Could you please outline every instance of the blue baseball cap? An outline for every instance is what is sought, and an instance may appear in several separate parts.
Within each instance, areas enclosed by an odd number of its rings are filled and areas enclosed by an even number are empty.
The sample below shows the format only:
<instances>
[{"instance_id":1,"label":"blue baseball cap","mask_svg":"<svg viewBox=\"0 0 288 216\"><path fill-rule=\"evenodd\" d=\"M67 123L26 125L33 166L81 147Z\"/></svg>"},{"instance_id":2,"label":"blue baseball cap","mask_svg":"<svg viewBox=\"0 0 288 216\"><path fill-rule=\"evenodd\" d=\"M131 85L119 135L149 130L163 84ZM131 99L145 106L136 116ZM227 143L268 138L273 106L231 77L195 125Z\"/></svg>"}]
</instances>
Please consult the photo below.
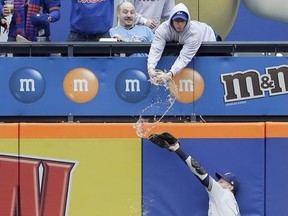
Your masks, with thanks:
<instances>
[{"instance_id":1,"label":"blue baseball cap","mask_svg":"<svg viewBox=\"0 0 288 216\"><path fill-rule=\"evenodd\" d=\"M188 14L186 12L182 11L179 11L173 15L172 19L173 21L177 19L181 19L185 21L189 20L188 19Z\"/></svg>"},{"instance_id":2,"label":"blue baseball cap","mask_svg":"<svg viewBox=\"0 0 288 216\"><path fill-rule=\"evenodd\" d=\"M223 179L231 184L234 188L233 190L235 194L239 189L239 183L237 179L236 175L230 172L225 173L224 175L216 172L216 174L215 174L218 179L218 180L222 178Z\"/></svg>"}]
</instances>

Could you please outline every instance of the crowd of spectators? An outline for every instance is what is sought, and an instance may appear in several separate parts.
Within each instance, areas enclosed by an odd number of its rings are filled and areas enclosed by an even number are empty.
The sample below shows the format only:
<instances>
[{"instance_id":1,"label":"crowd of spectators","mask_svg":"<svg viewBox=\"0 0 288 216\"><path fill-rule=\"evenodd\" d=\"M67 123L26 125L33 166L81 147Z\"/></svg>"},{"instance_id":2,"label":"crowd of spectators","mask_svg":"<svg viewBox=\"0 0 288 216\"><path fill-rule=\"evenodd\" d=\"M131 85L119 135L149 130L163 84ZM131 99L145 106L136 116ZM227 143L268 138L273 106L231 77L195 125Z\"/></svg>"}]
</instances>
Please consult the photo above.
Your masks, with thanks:
<instances>
[{"instance_id":1,"label":"crowd of spectators","mask_svg":"<svg viewBox=\"0 0 288 216\"><path fill-rule=\"evenodd\" d=\"M0 24L8 34L8 38L7 41L16 41L18 35L30 41L37 41L37 38L45 38L40 41L50 41L50 24L56 22L60 19L60 14L61 0L0 0ZM80 0L71 0L71 8L70 15L69 32L67 37L67 41L99 41L100 38L105 38L109 37L109 31L113 26L114 19L115 17L119 18L117 14L114 14L114 8L127 0L111 0L102 1ZM135 7L136 15L133 25L145 26L149 28L154 32L161 22L168 19L171 11L175 4L175 0L146 1L138 0L128 0ZM118 25L120 25L119 21L117 19Z\"/></svg>"},{"instance_id":2,"label":"crowd of spectators","mask_svg":"<svg viewBox=\"0 0 288 216\"><path fill-rule=\"evenodd\" d=\"M182 3L175 5L175 0L144 1L142 0L109 0L103 1L81 0L71 0L70 25L70 30L67 37L67 41L93 41L97 42L103 38L113 38L120 42L147 42L152 44L149 53L136 53L131 56L148 56L147 68L150 78L154 84L162 84L170 80L190 62L198 50L203 41L217 41L216 34L210 26L202 22L191 20L190 14L188 8ZM18 36L28 41L41 41L50 41L50 23L57 22L60 18L60 10L61 4L60 0L1 0L0 11L1 25L8 33L8 37L7 41L17 41ZM156 67L167 42L175 42L183 45L181 52L168 73L156 72ZM112 24L117 16L116 26ZM114 14L114 7L117 6L116 14ZM6 20L10 16L9 22Z\"/></svg>"}]
</instances>

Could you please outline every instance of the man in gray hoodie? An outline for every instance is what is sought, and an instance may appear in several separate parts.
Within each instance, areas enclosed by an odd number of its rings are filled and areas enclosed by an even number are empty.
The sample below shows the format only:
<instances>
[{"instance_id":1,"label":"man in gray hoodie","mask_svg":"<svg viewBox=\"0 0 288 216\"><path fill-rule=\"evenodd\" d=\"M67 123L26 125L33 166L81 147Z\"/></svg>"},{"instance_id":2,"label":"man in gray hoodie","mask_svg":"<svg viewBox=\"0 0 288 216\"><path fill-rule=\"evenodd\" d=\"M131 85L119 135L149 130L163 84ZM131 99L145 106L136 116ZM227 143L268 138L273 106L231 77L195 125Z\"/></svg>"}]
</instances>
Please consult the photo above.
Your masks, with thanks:
<instances>
[{"instance_id":1,"label":"man in gray hoodie","mask_svg":"<svg viewBox=\"0 0 288 216\"><path fill-rule=\"evenodd\" d=\"M172 79L172 77L178 73L184 68L185 68L195 55L201 45L203 41L216 41L215 33L211 27L205 23L197 21L190 20L190 16L189 12L187 8L183 3L178 3L173 9L168 20L164 22L156 29L154 38L151 45L148 57L147 66L151 82L158 85L166 82ZM167 73L161 72L156 72L155 69L161 57L166 44L166 42L176 42L184 45L178 57L170 69Z\"/></svg>"}]
</instances>

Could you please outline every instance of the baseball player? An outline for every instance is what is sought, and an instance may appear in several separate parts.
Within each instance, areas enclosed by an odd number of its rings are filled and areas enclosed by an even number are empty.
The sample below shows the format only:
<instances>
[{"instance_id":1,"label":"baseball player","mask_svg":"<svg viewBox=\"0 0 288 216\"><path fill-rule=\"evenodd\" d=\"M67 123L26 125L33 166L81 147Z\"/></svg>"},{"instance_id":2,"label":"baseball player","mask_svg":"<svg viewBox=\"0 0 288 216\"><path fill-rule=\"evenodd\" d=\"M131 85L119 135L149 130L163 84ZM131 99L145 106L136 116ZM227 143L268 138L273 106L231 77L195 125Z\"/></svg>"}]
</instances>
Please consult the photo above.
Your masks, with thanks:
<instances>
[{"instance_id":1,"label":"baseball player","mask_svg":"<svg viewBox=\"0 0 288 216\"><path fill-rule=\"evenodd\" d=\"M217 181L207 173L199 163L195 159L188 155L180 148L180 144L177 138L170 134L166 132L159 134L151 134L148 139L153 143L160 147L176 153L186 164L192 172L200 181L205 187L209 197L209 203L208 216L240 216L239 208L236 200L235 195L239 188L239 185L236 176L232 173L229 172L225 174L216 173Z\"/></svg>"},{"instance_id":2,"label":"baseball player","mask_svg":"<svg viewBox=\"0 0 288 216\"><path fill-rule=\"evenodd\" d=\"M151 45L148 57L147 63L147 67L151 82L155 84L163 84L168 81L172 79L172 77L178 73L191 62L192 58L193 58L200 47L203 41L216 41L216 35L214 31L210 26L205 23L193 20L190 20L190 16L189 12L187 8L183 3L178 3L173 9L168 20L164 22L156 29L154 38ZM178 57L170 69L167 73L160 72L156 72L155 69L161 57L166 44L166 42L176 42L183 45L182 49Z\"/></svg>"}]
</instances>

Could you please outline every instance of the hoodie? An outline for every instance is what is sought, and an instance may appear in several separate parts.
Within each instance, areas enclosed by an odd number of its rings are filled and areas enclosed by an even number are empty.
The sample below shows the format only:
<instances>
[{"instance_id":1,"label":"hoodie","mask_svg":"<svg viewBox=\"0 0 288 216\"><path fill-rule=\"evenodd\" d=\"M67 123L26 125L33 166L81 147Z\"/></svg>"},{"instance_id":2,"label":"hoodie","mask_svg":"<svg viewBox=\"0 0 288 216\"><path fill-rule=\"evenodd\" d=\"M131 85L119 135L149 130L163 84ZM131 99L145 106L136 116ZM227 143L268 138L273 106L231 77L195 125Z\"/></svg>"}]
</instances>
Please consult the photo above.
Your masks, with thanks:
<instances>
[{"instance_id":1,"label":"hoodie","mask_svg":"<svg viewBox=\"0 0 288 216\"><path fill-rule=\"evenodd\" d=\"M181 71L185 67L186 67L195 55L200 47L203 41L216 41L215 33L211 27L205 23L197 21L191 20L189 12L187 8L183 3L178 3L173 9L168 20L164 22L156 29L154 38L151 45L148 57L147 65L148 69L151 68L155 69L161 57L166 44L166 42L176 42L183 45L182 50L169 71L170 71L175 75ZM181 32L177 32L172 25L172 21L171 19L178 11L184 11L188 16L188 20L186 25Z\"/></svg>"}]
</instances>

